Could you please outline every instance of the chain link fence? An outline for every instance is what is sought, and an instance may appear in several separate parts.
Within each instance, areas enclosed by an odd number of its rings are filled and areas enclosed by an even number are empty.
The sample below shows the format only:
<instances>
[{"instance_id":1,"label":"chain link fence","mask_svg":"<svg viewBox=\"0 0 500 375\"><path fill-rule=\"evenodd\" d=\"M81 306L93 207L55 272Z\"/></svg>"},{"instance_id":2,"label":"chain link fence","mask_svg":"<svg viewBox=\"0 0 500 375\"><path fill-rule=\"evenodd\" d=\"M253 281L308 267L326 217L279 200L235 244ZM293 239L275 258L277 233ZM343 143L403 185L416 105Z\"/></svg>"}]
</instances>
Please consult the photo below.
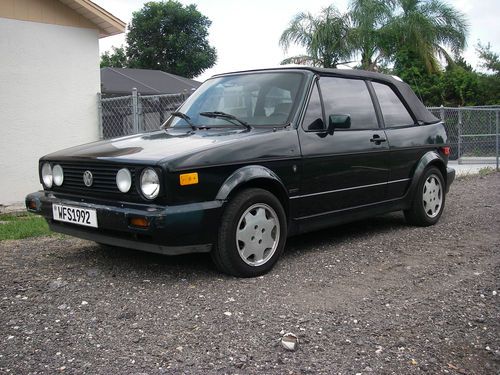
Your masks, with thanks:
<instances>
[{"instance_id":1,"label":"chain link fence","mask_svg":"<svg viewBox=\"0 0 500 375\"><path fill-rule=\"evenodd\" d=\"M433 114L444 122L448 134L451 151L450 160L456 160L460 163L495 163L498 170L499 152L499 125L500 106L462 107L427 107ZM182 104L189 95L188 93L142 96L133 90L132 95L113 98L99 98L99 114L101 138L105 139L155 130L159 128L170 115L174 111Z\"/></svg>"},{"instance_id":2,"label":"chain link fence","mask_svg":"<svg viewBox=\"0 0 500 375\"><path fill-rule=\"evenodd\" d=\"M175 111L185 100L189 95L186 93L142 96L136 92L136 90L132 90L132 95L119 97L105 98L99 98L99 122L101 139L106 139L156 130L160 127L169 116L171 112Z\"/></svg>"},{"instance_id":3,"label":"chain link fence","mask_svg":"<svg viewBox=\"0 0 500 375\"><path fill-rule=\"evenodd\" d=\"M444 122L452 149L450 160L458 160L459 163L477 163L482 164L495 163L498 170L499 154L499 125L500 106L462 107L445 107L430 107L428 108L433 114Z\"/></svg>"}]
</instances>

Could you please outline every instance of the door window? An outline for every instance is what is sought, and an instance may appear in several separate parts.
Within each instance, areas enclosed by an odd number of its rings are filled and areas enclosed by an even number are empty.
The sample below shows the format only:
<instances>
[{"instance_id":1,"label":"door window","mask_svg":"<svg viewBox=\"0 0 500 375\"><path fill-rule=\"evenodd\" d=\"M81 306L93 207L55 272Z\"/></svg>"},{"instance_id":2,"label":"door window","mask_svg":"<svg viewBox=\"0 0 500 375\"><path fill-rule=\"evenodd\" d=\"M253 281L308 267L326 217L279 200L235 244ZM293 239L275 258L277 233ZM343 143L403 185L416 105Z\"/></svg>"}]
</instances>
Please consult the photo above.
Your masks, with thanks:
<instances>
[{"instance_id":1,"label":"door window","mask_svg":"<svg viewBox=\"0 0 500 375\"><path fill-rule=\"evenodd\" d=\"M325 129L323 118L322 110L321 101L318 89L317 84L314 85L305 115L303 121L302 125L304 130L309 131L320 131Z\"/></svg>"},{"instance_id":2,"label":"door window","mask_svg":"<svg viewBox=\"0 0 500 375\"><path fill-rule=\"evenodd\" d=\"M399 98L392 89L392 88L387 85L375 82L372 83L372 84L378 99L381 109L385 125L385 127L392 127L413 125L414 121L406 108Z\"/></svg>"},{"instance_id":3,"label":"door window","mask_svg":"<svg viewBox=\"0 0 500 375\"><path fill-rule=\"evenodd\" d=\"M361 80L332 77L322 77L319 81L325 109L325 114L328 121L329 115L349 115L351 118L351 124L350 129L371 129L378 128L378 122L373 102L365 82Z\"/></svg>"}]
</instances>

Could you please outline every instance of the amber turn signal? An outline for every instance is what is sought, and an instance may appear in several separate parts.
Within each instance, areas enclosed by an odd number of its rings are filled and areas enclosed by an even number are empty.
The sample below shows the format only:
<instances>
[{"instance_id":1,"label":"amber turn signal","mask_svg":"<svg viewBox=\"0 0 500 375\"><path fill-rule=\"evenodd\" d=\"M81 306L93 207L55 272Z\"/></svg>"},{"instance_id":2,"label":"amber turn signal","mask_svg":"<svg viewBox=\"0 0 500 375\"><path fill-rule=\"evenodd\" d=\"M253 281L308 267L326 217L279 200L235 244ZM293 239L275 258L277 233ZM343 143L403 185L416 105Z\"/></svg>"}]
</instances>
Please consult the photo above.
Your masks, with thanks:
<instances>
[{"instance_id":1,"label":"amber turn signal","mask_svg":"<svg viewBox=\"0 0 500 375\"><path fill-rule=\"evenodd\" d=\"M187 185L198 184L198 175L197 171L192 173L180 174L179 177L180 181L180 185L183 186Z\"/></svg>"},{"instance_id":2,"label":"amber turn signal","mask_svg":"<svg viewBox=\"0 0 500 375\"><path fill-rule=\"evenodd\" d=\"M28 203L28 208L32 210L36 210L37 206L35 201L34 200L30 200Z\"/></svg>"},{"instance_id":3,"label":"amber turn signal","mask_svg":"<svg viewBox=\"0 0 500 375\"><path fill-rule=\"evenodd\" d=\"M147 219L140 217L133 217L129 219L129 222L132 227L133 226L141 228L147 228L149 227L149 223Z\"/></svg>"}]
</instances>

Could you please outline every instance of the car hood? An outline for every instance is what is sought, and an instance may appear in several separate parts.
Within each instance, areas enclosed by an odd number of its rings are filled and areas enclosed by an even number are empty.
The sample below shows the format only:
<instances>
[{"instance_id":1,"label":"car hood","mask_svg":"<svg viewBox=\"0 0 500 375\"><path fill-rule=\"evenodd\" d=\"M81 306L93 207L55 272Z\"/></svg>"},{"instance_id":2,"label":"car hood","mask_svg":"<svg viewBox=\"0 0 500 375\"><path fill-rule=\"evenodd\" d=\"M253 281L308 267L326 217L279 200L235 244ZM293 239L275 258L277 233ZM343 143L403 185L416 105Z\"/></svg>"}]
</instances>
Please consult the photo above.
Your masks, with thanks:
<instances>
[{"instance_id":1,"label":"car hood","mask_svg":"<svg viewBox=\"0 0 500 375\"><path fill-rule=\"evenodd\" d=\"M188 131L171 129L158 131L91 143L65 149L45 156L43 160L92 160L113 161L125 163L142 163L155 164L182 156L192 154L206 149L236 142L257 133L271 132L271 129L247 130L230 128L226 129Z\"/></svg>"}]
</instances>

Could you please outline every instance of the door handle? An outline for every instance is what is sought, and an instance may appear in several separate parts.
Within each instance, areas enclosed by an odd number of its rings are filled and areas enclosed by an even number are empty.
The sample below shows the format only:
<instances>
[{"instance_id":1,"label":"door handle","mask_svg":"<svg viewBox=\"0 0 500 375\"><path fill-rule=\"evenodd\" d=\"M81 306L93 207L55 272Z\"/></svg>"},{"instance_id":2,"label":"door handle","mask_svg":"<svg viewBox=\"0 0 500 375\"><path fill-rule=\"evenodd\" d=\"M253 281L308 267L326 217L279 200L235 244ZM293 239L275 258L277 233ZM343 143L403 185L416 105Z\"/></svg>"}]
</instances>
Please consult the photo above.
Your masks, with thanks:
<instances>
[{"instance_id":1,"label":"door handle","mask_svg":"<svg viewBox=\"0 0 500 375\"><path fill-rule=\"evenodd\" d=\"M370 142L374 142L377 145L381 144L382 142L386 142L387 140L379 135L378 134L374 134L372 138L371 137Z\"/></svg>"}]
</instances>

